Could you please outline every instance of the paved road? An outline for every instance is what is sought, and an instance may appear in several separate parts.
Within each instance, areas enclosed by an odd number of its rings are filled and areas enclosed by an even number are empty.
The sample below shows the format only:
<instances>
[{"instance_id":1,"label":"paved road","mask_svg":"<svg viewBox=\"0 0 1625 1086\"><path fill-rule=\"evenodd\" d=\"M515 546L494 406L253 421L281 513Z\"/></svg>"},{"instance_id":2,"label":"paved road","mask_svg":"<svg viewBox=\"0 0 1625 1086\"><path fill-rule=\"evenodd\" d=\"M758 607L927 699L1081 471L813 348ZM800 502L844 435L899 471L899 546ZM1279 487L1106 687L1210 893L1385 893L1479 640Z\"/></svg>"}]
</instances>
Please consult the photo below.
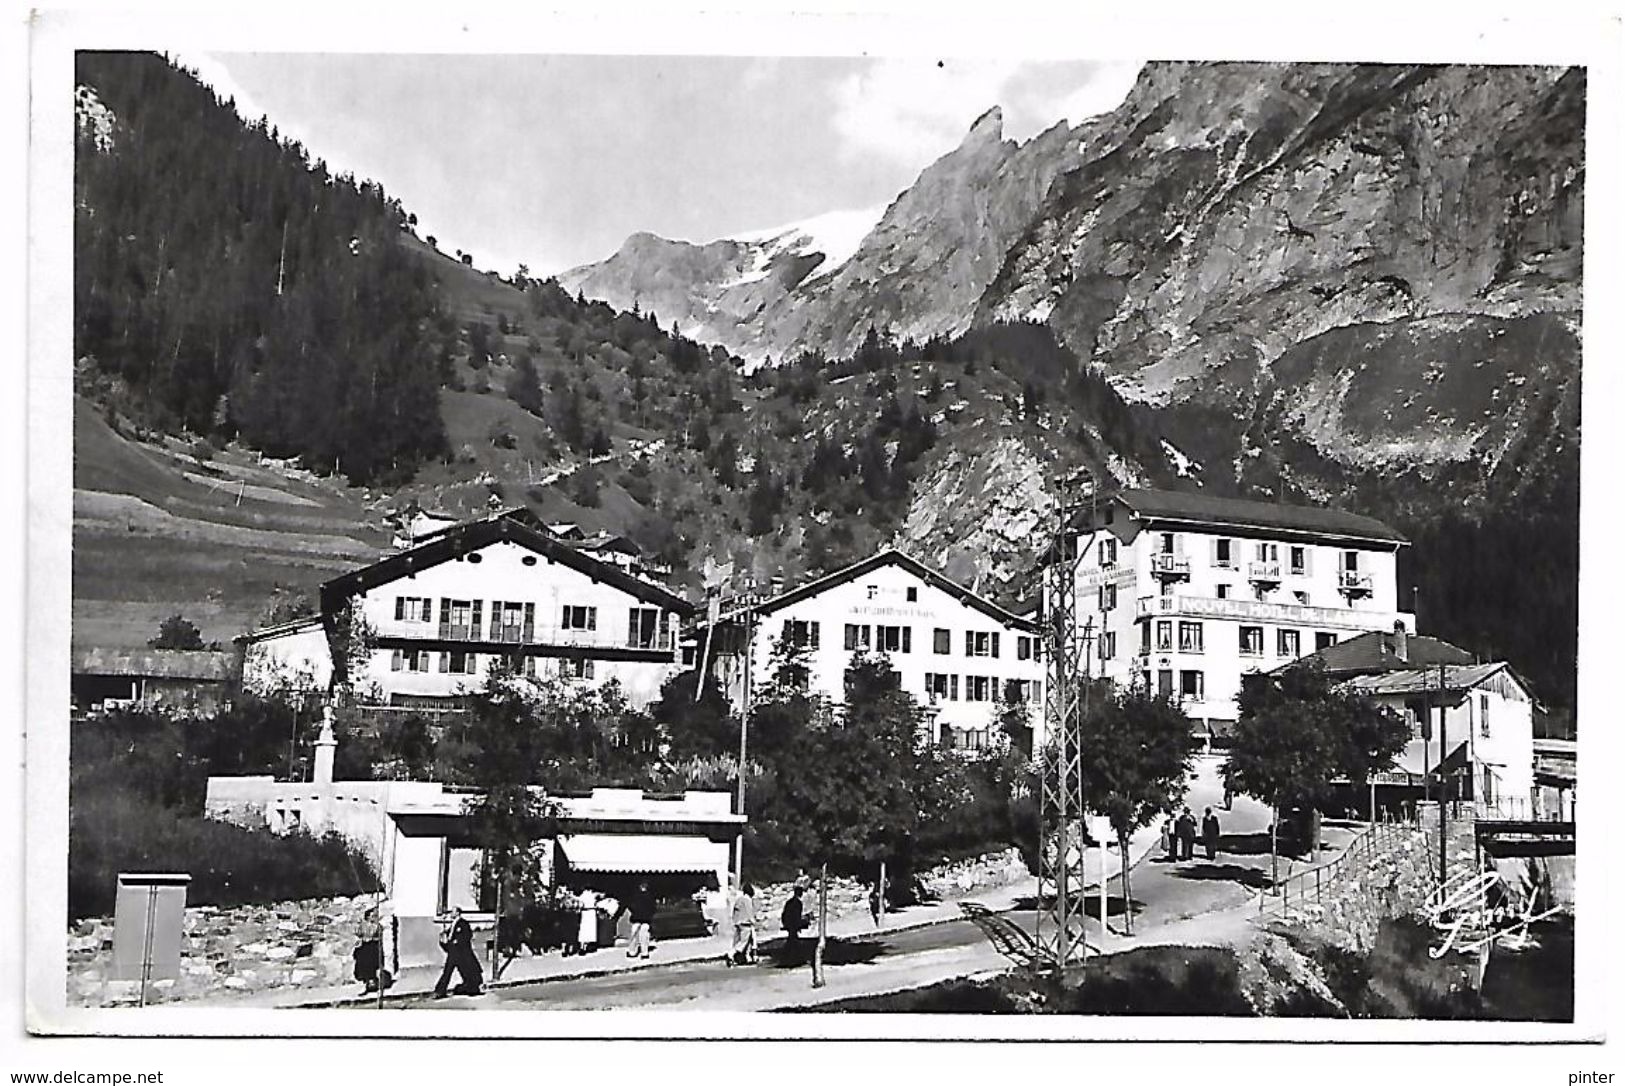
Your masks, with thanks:
<instances>
[{"instance_id":1,"label":"paved road","mask_svg":"<svg viewBox=\"0 0 1625 1086\"><path fill-rule=\"evenodd\" d=\"M590 977L573 977L495 989L483 997L391 1001L390 1007L481 1008L531 1010L574 1010L624 1008L760 1010L904 988L953 976L1007 968L1015 964L975 922L964 920L831 942L826 965L827 986L813 991L809 966L782 966L772 960L782 943L779 939L766 943L762 962L754 967L730 967L719 961L683 962L664 967ZM1014 924L1018 932L1031 934L1036 917L1030 909L1003 914L996 925ZM619 950L603 953L606 966L615 964Z\"/></svg>"}]
</instances>

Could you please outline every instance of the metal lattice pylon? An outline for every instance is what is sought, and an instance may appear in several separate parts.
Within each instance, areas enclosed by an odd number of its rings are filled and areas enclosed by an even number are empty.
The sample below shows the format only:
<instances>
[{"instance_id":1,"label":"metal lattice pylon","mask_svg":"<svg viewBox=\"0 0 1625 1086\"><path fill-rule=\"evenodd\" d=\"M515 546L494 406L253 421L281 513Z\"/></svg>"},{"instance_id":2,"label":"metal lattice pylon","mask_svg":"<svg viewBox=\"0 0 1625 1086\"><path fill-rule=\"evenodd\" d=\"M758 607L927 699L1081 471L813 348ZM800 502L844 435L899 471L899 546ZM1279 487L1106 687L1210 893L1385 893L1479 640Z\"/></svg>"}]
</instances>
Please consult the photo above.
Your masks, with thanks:
<instances>
[{"instance_id":1,"label":"metal lattice pylon","mask_svg":"<svg viewBox=\"0 0 1625 1086\"><path fill-rule=\"evenodd\" d=\"M1086 474L1061 483L1050 546L1045 563L1043 600L1048 668L1045 704L1046 739L1041 755L1040 790L1039 895L1035 937L1040 957L1057 969L1087 955L1083 866L1085 853L1082 730L1083 699L1087 680L1086 630L1080 634L1077 618L1076 573L1090 543L1080 541L1078 514L1088 512L1092 522L1095 486Z\"/></svg>"}]
</instances>

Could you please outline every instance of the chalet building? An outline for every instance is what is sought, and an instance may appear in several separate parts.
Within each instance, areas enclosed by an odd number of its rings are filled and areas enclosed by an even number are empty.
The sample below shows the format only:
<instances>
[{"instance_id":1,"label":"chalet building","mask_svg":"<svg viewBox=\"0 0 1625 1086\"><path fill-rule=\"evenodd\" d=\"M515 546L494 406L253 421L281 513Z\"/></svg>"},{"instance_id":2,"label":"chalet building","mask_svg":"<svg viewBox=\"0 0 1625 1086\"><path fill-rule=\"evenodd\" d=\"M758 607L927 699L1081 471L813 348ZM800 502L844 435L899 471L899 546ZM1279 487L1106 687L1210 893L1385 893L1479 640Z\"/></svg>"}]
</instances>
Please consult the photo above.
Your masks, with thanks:
<instances>
[{"instance_id":1,"label":"chalet building","mask_svg":"<svg viewBox=\"0 0 1625 1086\"><path fill-rule=\"evenodd\" d=\"M1007 692L1025 701L1036 742L1042 743L1044 665L1037 624L1009 612L900 551L891 548L808 584L739 606L721 614L714 639L701 630L695 647L738 709L744 703L747 656L750 684L758 691L772 678L775 651L788 639L805 650L809 688L840 704L844 699L844 674L855 653L885 654L904 687L926 710L932 737L954 748L977 749L1000 740L995 721Z\"/></svg>"},{"instance_id":2,"label":"chalet building","mask_svg":"<svg viewBox=\"0 0 1625 1086\"><path fill-rule=\"evenodd\" d=\"M1175 696L1191 717L1199 734L1222 738L1234 727L1241 677L1375 631L1414 630L1414 616L1398 610L1395 560L1406 540L1375 519L1342 511L1131 488L1106 497L1079 524L1076 578L1076 622L1093 636L1082 646L1091 674Z\"/></svg>"},{"instance_id":3,"label":"chalet building","mask_svg":"<svg viewBox=\"0 0 1625 1086\"><path fill-rule=\"evenodd\" d=\"M666 589L560 540L523 510L509 510L434 533L427 541L325 583L321 589L322 637L330 642L341 614L351 605L373 633L375 646L358 676L347 676L359 690L375 689L386 705L446 708L483 686L492 662L507 658L526 675L553 675L597 686L615 679L632 705L651 703L678 664L677 628L691 607ZM245 643L245 673L258 676L283 670L325 672L316 628L308 622L253 634ZM328 654L325 670L332 675L339 664Z\"/></svg>"}]
</instances>

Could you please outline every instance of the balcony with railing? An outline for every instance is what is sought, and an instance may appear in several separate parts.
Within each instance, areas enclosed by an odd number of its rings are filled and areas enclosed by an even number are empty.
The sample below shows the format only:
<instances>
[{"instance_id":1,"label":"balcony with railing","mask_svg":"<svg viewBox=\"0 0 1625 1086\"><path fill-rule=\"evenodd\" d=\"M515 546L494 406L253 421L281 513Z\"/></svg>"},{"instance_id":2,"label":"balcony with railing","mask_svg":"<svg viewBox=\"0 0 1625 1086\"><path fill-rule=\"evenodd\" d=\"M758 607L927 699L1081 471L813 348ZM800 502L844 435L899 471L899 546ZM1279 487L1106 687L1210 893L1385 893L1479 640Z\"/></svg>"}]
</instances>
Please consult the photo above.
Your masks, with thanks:
<instances>
[{"instance_id":1,"label":"balcony with railing","mask_svg":"<svg viewBox=\"0 0 1625 1086\"><path fill-rule=\"evenodd\" d=\"M1259 584L1278 584L1282 581L1281 564L1277 561L1256 561L1249 563L1248 570L1249 581Z\"/></svg>"},{"instance_id":2,"label":"balcony with railing","mask_svg":"<svg viewBox=\"0 0 1625 1086\"><path fill-rule=\"evenodd\" d=\"M422 624L400 631L404 636L486 644L492 643L594 649L636 649L670 651L675 643L671 627L625 631L572 628L556 625L513 626L501 625L494 627L449 623L436 626Z\"/></svg>"},{"instance_id":3,"label":"balcony with railing","mask_svg":"<svg viewBox=\"0 0 1625 1086\"><path fill-rule=\"evenodd\" d=\"M1372 574L1359 571L1343 569L1339 571L1338 583L1340 592L1349 597L1370 597L1373 593Z\"/></svg>"},{"instance_id":4,"label":"balcony with railing","mask_svg":"<svg viewBox=\"0 0 1625 1086\"><path fill-rule=\"evenodd\" d=\"M1170 580L1188 580L1190 576L1190 560L1182 555L1170 553L1157 553L1152 556L1151 571L1154 576Z\"/></svg>"}]
</instances>

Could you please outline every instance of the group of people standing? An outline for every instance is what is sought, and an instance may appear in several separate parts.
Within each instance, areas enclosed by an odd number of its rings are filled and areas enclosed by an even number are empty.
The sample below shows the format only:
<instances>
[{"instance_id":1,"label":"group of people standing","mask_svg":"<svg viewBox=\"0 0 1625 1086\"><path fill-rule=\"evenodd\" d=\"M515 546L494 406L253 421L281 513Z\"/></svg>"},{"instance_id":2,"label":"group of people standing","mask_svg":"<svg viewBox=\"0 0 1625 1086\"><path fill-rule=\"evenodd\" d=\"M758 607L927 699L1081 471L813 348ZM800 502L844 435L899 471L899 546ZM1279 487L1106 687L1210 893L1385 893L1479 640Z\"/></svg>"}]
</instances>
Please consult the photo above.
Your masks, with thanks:
<instances>
[{"instance_id":1,"label":"group of people standing","mask_svg":"<svg viewBox=\"0 0 1625 1086\"><path fill-rule=\"evenodd\" d=\"M1198 823L1190 808L1186 806L1176 815L1170 810L1162 826L1162 845L1167 859L1171 861L1188 861L1193 859L1198 835ZM1200 823L1200 834L1208 861L1216 859L1221 836L1221 827L1219 819L1212 807L1206 807Z\"/></svg>"}]
</instances>

